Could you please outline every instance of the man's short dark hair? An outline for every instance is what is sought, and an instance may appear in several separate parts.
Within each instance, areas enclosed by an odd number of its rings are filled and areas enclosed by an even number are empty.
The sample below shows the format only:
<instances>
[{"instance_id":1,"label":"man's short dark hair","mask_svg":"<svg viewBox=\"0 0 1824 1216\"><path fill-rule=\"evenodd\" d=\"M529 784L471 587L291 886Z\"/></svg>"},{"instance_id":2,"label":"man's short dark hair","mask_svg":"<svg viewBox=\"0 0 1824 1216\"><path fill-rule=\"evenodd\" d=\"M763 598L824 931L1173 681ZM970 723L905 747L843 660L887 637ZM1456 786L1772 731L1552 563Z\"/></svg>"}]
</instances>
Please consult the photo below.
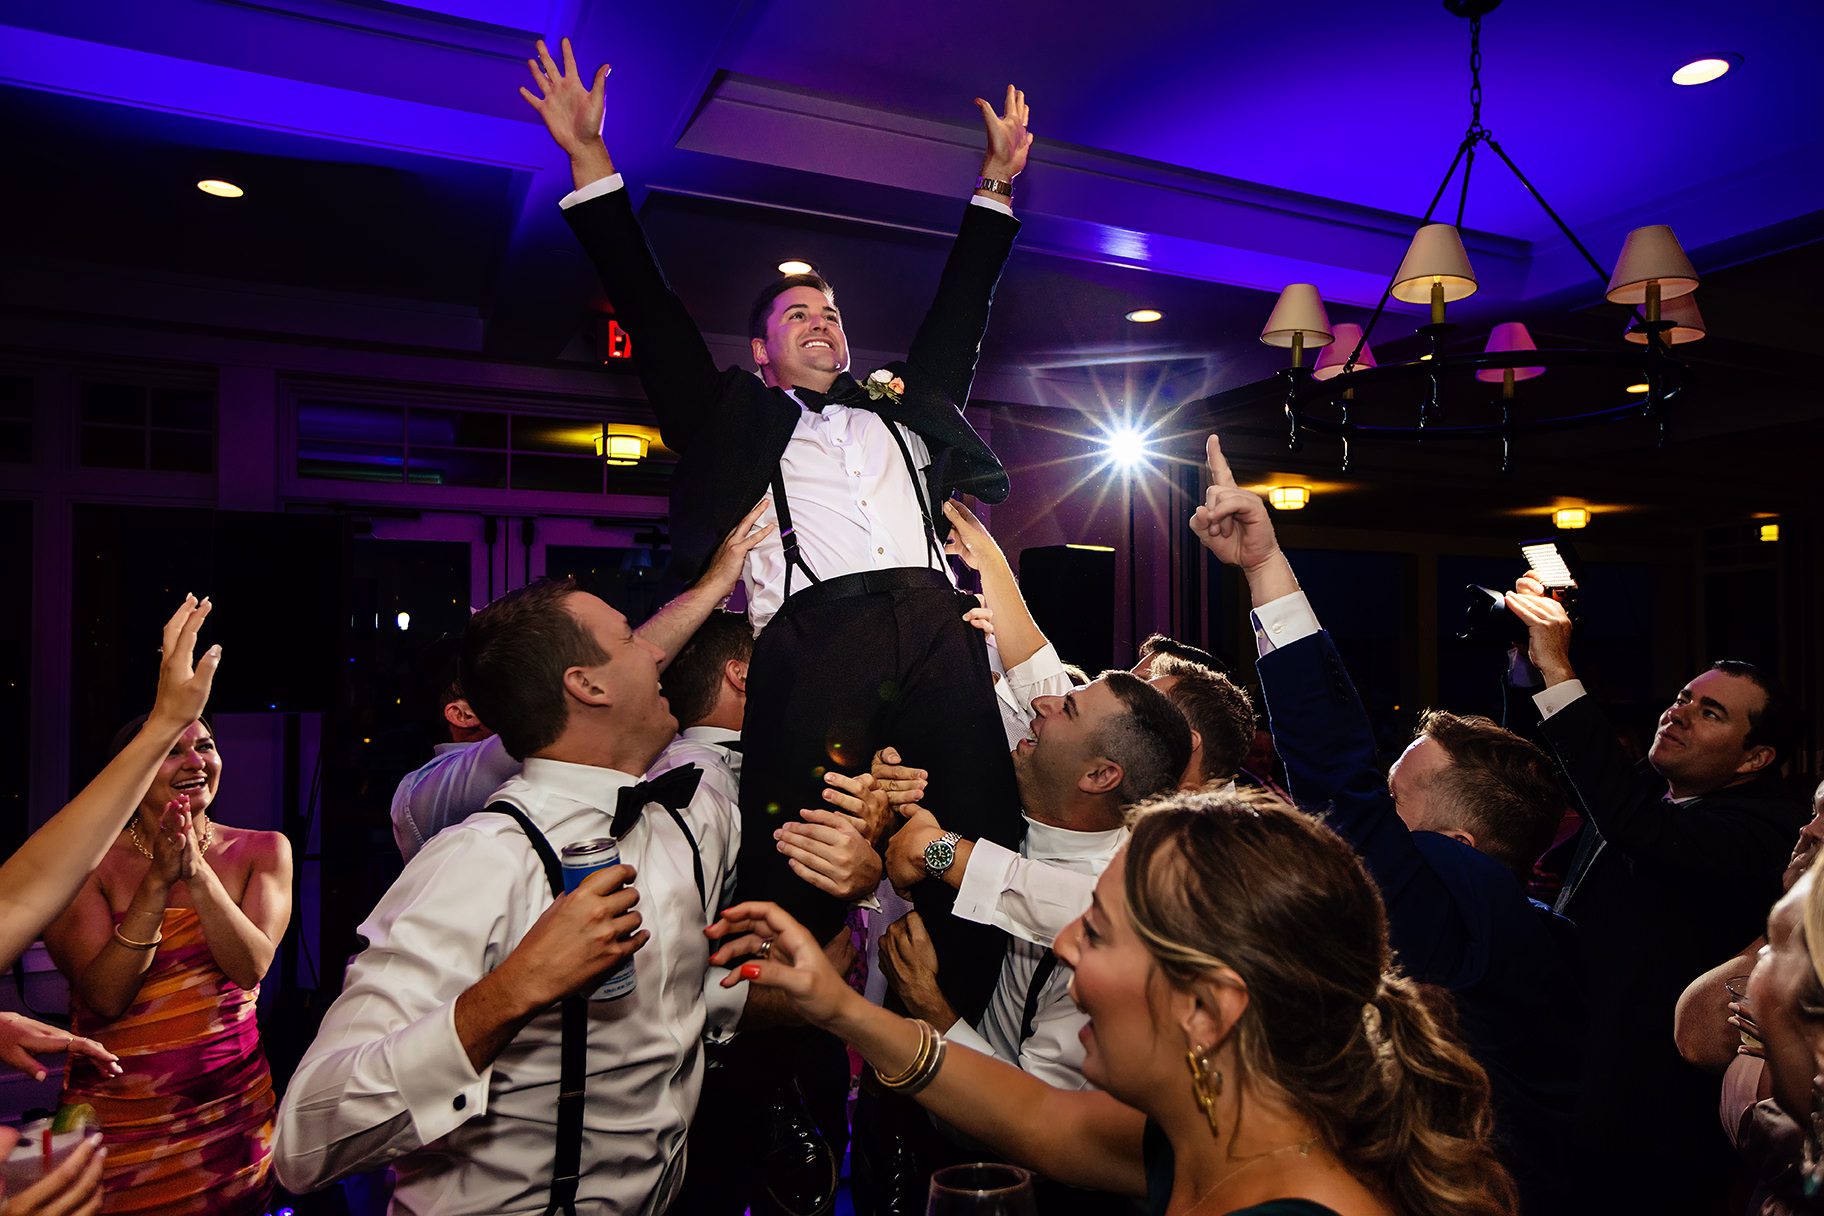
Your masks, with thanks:
<instances>
[{"instance_id":1,"label":"man's short dark hair","mask_svg":"<svg viewBox=\"0 0 1824 1216\"><path fill-rule=\"evenodd\" d=\"M813 272L787 275L769 282L757 295L750 310L749 322L750 338L761 339L766 338L766 326L774 300L783 293L797 287L814 287L826 295L834 303L834 290L822 276Z\"/></svg>"},{"instance_id":2,"label":"man's short dark hair","mask_svg":"<svg viewBox=\"0 0 1824 1216\"><path fill-rule=\"evenodd\" d=\"M1138 658L1142 660L1154 655L1177 657L1213 670L1227 672L1229 665L1217 659L1213 654L1200 648L1159 633L1152 633L1141 645Z\"/></svg>"},{"instance_id":3,"label":"man's short dark hair","mask_svg":"<svg viewBox=\"0 0 1824 1216\"><path fill-rule=\"evenodd\" d=\"M1251 747L1255 724L1255 709L1248 693L1226 675L1206 665L1163 651L1151 666L1152 677L1170 676L1175 684L1163 693L1176 705L1203 741L1199 776L1203 783L1233 777Z\"/></svg>"},{"instance_id":4,"label":"man's short dark hair","mask_svg":"<svg viewBox=\"0 0 1824 1216\"><path fill-rule=\"evenodd\" d=\"M1443 749L1452 762L1433 777L1435 792L1456 811L1456 823L1425 825L1434 829L1457 825L1474 836L1477 850L1504 864L1524 881L1551 842L1566 808L1566 799L1551 761L1540 748L1483 716L1462 716L1430 709L1421 717L1414 737L1429 737Z\"/></svg>"},{"instance_id":5,"label":"man's short dark hair","mask_svg":"<svg viewBox=\"0 0 1824 1216\"><path fill-rule=\"evenodd\" d=\"M1763 692L1765 704L1758 710L1748 713L1749 729L1744 741L1746 747L1767 746L1774 750L1774 759L1764 772L1776 772L1798 747L1802 733L1802 718L1797 703L1781 682L1763 667L1743 660L1719 660L1712 663L1710 670L1748 679Z\"/></svg>"},{"instance_id":6,"label":"man's short dark hair","mask_svg":"<svg viewBox=\"0 0 1824 1216\"><path fill-rule=\"evenodd\" d=\"M752 628L744 616L725 611L711 612L705 622L678 652L661 676L661 689L682 729L696 725L713 713L722 682L724 667L728 661L748 661L753 653L754 639Z\"/></svg>"},{"instance_id":7,"label":"man's short dark hair","mask_svg":"<svg viewBox=\"0 0 1824 1216\"><path fill-rule=\"evenodd\" d=\"M602 665L610 658L565 606L565 599L579 590L573 578L543 578L494 600L471 618L462 636L460 679L475 714L498 734L508 754L521 761L555 742L562 734L569 716L563 677L568 667Z\"/></svg>"},{"instance_id":8,"label":"man's short dark hair","mask_svg":"<svg viewBox=\"0 0 1824 1216\"><path fill-rule=\"evenodd\" d=\"M1122 766L1123 780L1117 795L1124 806L1176 788L1192 752L1190 727L1182 712L1159 690L1130 673L1112 669L1099 677L1119 699L1125 711L1100 724L1095 745L1104 757Z\"/></svg>"}]
</instances>

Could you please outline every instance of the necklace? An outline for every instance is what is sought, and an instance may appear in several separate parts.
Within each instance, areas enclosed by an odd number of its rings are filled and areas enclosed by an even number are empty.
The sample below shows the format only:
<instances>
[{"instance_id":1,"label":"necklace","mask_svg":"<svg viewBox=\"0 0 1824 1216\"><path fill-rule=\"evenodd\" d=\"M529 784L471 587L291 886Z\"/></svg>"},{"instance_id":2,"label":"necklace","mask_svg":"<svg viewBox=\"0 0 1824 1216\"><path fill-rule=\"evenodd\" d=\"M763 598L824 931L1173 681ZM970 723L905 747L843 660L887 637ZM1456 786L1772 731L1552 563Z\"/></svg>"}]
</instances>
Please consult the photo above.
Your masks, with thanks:
<instances>
[{"instance_id":1,"label":"necklace","mask_svg":"<svg viewBox=\"0 0 1824 1216\"><path fill-rule=\"evenodd\" d=\"M1307 1156L1319 1137L1315 1135L1303 1141L1287 1144L1252 1156L1226 1173L1202 1193L1192 1205L1186 1209L1184 1216L1196 1211L1227 1182L1256 1163L1294 1149L1298 1150L1300 1156Z\"/></svg>"},{"instance_id":2,"label":"necklace","mask_svg":"<svg viewBox=\"0 0 1824 1216\"><path fill-rule=\"evenodd\" d=\"M133 847L146 859L153 860L154 854L145 843L137 829L137 816L134 821L130 821L126 829ZM205 818L198 843L199 855L206 855L212 845L214 837L214 824Z\"/></svg>"}]
</instances>

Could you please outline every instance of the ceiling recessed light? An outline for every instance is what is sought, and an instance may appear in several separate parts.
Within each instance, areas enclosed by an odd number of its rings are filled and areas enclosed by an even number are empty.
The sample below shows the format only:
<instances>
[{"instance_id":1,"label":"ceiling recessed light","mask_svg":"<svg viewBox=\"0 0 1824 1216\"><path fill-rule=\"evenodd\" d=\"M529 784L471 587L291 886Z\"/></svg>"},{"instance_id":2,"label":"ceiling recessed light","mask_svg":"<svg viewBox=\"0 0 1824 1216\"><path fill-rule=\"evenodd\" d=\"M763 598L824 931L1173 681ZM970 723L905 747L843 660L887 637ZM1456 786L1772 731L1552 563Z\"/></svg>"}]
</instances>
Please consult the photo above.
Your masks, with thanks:
<instances>
[{"instance_id":1,"label":"ceiling recessed light","mask_svg":"<svg viewBox=\"0 0 1824 1216\"><path fill-rule=\"evenodd\" d=\"M814 273L814 267L808 262L796 259L779 262L777 269L783 275L797 275Z\"/></svg>"},{"instance_id":2,"label":"ceiling recessed light","mask_svg":"<svg viewBox=\"0 0 1824 1216\"><path fill-rule=\"evenodd\" d=\"M1164 315L1160 310L1146 308L1131 311L1125 314L1125 319L1130 322L1139 323L1152 323L1162 320Z\"/></svg>"},{"instance_id":3,"label":"ceiling recessed light","mask_svg":"<svg viewBox=\"0 0 1824 1216\"><path fill-rule=\"evenodd\" d=\"M1645 394L1650 390L1650 386L1645 383L1636 383L1627 386L1626 391L1631 394Z\"/></svg>"},{"instance_id":4,"label":"ceiling recessed light","mask_svg":"<svg viewBox=\"0 0 1824 1216\"><path fill-rule=\"evenodd\" d=\"M217 197L232 199L242 197L245 193L242 188L228 181L216 179L206 179L196 183L198 189L207 194Z\"/></svg>"},{"instance_id":5,"label":"ceiling recessed light","mask_svg":"<svg viewBox=\"0 0 1824 1216\"><path fill-rule=\"evenodd\" d=\"M1741 60L1737 55L1707 55L1687 63L1677 69L1672 76L1673 83L1683 86L1701 85L1717 80L1728 72Z\"/></svg>"}]
</instances>

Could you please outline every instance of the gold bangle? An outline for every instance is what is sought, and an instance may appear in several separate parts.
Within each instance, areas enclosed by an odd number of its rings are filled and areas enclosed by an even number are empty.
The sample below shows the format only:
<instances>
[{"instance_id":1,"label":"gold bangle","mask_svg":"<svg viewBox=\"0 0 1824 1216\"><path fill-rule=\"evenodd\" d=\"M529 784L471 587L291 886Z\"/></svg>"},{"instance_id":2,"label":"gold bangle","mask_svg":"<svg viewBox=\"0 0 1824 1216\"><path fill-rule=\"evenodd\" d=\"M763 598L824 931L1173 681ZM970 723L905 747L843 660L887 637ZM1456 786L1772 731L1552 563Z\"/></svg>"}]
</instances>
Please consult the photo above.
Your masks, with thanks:
<instances>
[{"instance_id":1,"label":"gold bangle","mask_svg":"<svg viewBox=\"0 0 1824 1216\"><path fill-rule=\"evenodd\" d=\"M128 949L136 951L149 951L157 948L162 941L162 930L152 941L142 942L127 938L121 932L117 925L113 931L113 940L120 945Z\"/></svg>"},{"instance_id":2,"label":"gold bangle","mask_svg":"<svg viewBox=\"0 0 1824 1216\"><path fill-rule=\"evenodd\" d=\"M929 1063L924 1071L896 1091L905 1096L914 1096L925 1088L935 1079L943 1064L947 1047L947 1040L939 1033L936 1037L936 1044Z\"/></svg>"},{"instance_id":3,"label":"gold bangle","mask_svg":"<svg viewBox=\"0 0 1824 1216\"><path fill-rule=\"evenodd\" d=\"M889 1090L899 1090L919 1077L928 1066L933 1055L938 1049L937 1045L943 1041L931 1024L920 1019L915 1019L914 1024L919 1030L919 1045L913 1061L906 1070L891 1077L884 1076L876 1068L875 1077L880 1086Z\"/></svg>"}]
</instances>

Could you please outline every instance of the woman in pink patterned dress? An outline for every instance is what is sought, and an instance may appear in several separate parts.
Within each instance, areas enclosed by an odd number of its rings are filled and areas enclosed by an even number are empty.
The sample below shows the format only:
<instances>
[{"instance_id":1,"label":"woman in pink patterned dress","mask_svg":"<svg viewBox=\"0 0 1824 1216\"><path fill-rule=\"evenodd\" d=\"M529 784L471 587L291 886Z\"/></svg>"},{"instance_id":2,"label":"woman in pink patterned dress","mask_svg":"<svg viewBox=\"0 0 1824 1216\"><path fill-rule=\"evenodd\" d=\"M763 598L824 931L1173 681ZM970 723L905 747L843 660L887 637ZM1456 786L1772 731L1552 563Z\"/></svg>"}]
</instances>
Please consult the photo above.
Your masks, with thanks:
<instances>
[{"instance_id":1,"label":"woman in pink patterned dress","mask_svg":"<svg viewBox=\"0 0 1824 1216\"><path fill-rule=\"evenodd\" d=\"M90 1103L101 1121L108 1148L105 1212L167 1216L258 1216L268 1195L274 1096L255 1018L258 989L289 921L292 864L289 842L277 833L230 828L211 819L222 767L211 729L200 719L183 731L124 831L70 906L44 936L52 957L71 983L74 1026L118 1055L123 1075L107 1078L89 1068L67 1081L63 1101Z\"/></svg>"}]
</instances>

